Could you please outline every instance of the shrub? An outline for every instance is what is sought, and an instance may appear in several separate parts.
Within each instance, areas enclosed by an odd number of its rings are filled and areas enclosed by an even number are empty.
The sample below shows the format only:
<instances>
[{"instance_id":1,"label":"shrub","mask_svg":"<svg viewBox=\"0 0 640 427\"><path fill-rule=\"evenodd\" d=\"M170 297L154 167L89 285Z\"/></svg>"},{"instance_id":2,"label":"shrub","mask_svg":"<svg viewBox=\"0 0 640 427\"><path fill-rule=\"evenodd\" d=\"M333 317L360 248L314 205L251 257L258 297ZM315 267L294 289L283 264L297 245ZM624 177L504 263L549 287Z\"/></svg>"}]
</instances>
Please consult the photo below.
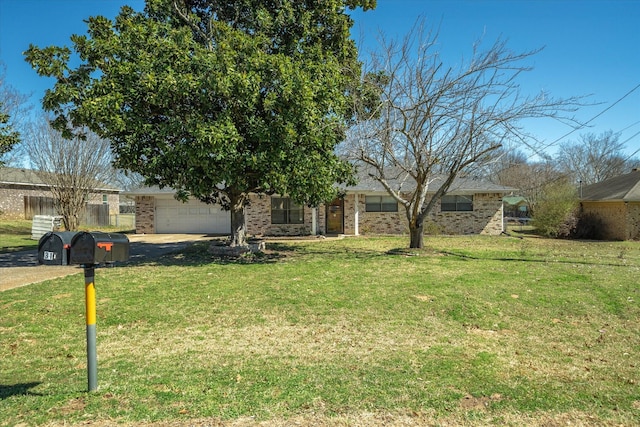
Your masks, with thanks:
<instances>
[{"instance_id":1,"label":"shrub","mask_svg":"<svg viewBox=\"0 0 640 427\"><path fill-rule=\"evenodd\" d=\"M542 195L540 199L536 204L533 214L533 224L538 232L543 235L549 237L568 237L571 233L577 222L577 217L578 199L575 187L566 180L559 180L548 184L543 188Z\"/></svg>"},{"instance_id":2,"label":"shrub","mask_svg":"<svg viewBox=\"0 0 640 427\"><path fill-rule=\"evenodd\" d=\"M603 236L602 232L604 225L603 221L596 215L592 213L582 213L578 218L577 223L571 235L572 238L579 239L586 239L601 240Z\"/></svg>"},{"instance_id":3,"label":"shrub","mask_svg":"<svg viewBox=\"0 0 640 427\"><path fill-rule=\"evenodd\" d=\"M579 222L580 215L579 214L579 210L576 206L571 212L566 215L563 221L559 224L557 228L557 232L555 237L562 238L573 238L576 228Z\"/></svg>"},{"instance_id":4,"label":"shrub","mask_svg":"<svg viewBox=\"0 0 640 427\"><path fill-rule=\"evenodd\" d=\"M443 234L444 232L444 228L443 226L436 223L434 221L426 220L423 225L424 229L424 234L429 235L437 236Z\"/></svg>"}]
</instances>

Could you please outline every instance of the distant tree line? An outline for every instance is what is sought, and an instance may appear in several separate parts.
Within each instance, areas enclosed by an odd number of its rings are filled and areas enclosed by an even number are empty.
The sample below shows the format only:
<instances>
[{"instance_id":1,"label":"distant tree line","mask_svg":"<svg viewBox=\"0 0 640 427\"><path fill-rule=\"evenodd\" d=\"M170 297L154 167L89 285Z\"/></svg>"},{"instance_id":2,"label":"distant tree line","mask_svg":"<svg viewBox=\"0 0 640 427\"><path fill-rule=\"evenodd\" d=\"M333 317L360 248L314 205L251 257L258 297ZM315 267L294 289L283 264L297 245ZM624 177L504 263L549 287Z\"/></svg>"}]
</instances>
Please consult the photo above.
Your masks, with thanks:
<instances>
[{"instance_id":1,"label":"distant tree line","mask_svg":"<svg viewBox=\"0 0 640 427\"><path fill-rule=\"evenodd\" d=\"M579 218L577 210L579 200L582 196L581 189L585 186L627 173L640 166L640 159L634 153L630 155L626 153L624 144L619 141L620 135L609 130L599 134L583 133L575 140L569 140L560 144L555 154L533 159L517 148L513 149L506 147L496 151L480 172L483 177L497 184L513 187L519 189L519 194L527 199L530 213L539 232L551 236L569 236L575 232Z\"/></svg>"}]
</instances>

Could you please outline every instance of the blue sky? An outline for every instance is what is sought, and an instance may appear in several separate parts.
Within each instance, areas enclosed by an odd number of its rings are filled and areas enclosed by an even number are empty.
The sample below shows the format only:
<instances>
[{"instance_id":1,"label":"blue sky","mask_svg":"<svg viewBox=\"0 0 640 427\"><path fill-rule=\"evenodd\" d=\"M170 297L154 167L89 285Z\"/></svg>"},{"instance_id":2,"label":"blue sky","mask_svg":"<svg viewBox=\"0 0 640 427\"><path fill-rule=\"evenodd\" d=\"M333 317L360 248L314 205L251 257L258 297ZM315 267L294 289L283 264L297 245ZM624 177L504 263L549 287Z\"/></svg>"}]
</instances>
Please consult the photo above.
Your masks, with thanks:
<instances>
[{"instance_id":1,"label":"blue sky","mask_svg":"<svg viewBox=\"0 0 640 427\"><path fill-rule=\"evenodd\" d=\"M588 127L564 137L571 129L552 121L534 121L526 123L528 131L549 143L577 139L581 133L591 132L597 134L609 130L620 133L620 141L625 142L629 155L640 148L640 0L378 0L378 8L365 13L355 12L353 36L360 46L362 55L377 47L376 38L380 31L389 36L402 36L420 16L426 19L427 25L439 28L439 46L444 57L455 61L470 55L473 43L482 37L488 45L500 37L507 39L510 49L519 52L545 47L526 64L535 67L519 80L525 93L534 94L543 89L556 97L591 95L590 100L601 104L581 108L575 115L584 122L591 120ZM140 0L0 0L0 60L6 67L6 82L22 93L31 94L31 102L38 107L45 90L52 85L52 81L38 76L23 59L22 53L32 43L39 46L70 44L69 36L74 33L84 34L87 28L82 19L99 14L113 19L122 5L127 4L140 11L145 3Z\"/></svg>"}]
</instances>

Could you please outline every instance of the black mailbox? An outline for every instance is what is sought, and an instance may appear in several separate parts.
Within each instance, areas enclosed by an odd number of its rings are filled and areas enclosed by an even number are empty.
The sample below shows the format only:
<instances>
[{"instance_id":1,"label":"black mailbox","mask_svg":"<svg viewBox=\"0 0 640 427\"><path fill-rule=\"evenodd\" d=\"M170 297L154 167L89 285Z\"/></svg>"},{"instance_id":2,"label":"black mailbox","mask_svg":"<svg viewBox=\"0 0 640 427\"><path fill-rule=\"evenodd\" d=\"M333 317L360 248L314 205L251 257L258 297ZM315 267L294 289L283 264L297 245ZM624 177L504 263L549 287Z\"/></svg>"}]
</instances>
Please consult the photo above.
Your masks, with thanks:
<instances>
[{"instance_id":1,"label":"black mailbox","mask_svg":"<svg viewBox=\"0 0 640 427\"><path fill-rule=\"evenodd\" d=\"M128 260L129 256L129 240L125 235L116 233L90 232L80 232L75 235L71 241L70 254L70 264L90 265L115 262Z\"/></svg>"},{"instance_id":2,"label":"black mailbox","mask_svg":"<svg viewBox=\"0 0 640 427\"><path fill-rule=\"evenodd\" d=\"M50 265L69 265L69 257L70 245L73 238L77 233L75 232L48 232L40 238L38 245L38 260L39 264Z\"/></svg>"}]
</instances>

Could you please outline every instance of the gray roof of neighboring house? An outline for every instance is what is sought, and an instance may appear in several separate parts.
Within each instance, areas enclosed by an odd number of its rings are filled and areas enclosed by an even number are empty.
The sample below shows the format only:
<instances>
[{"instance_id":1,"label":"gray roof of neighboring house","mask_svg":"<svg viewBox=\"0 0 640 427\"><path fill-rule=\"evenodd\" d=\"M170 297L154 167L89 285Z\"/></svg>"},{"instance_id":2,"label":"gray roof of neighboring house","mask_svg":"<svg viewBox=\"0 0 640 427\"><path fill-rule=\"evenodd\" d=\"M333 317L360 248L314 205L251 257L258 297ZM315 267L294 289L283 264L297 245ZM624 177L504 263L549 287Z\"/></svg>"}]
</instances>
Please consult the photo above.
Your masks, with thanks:
<instances>
[{"instance_id":1,"label":"gray roof of neighboring house","mask_svg":"<svg viewBox=\"0 0 640 427\"><path fill-rule=\"evenodd\" d=\"M4 184L44 187L49 187L49 184L42 181L42 180L36 171L31 169L22 168L0 167L0 188ZM114 191L120 191L119 189L104 183L96 182L96 186L93 191L100 190L113 192Z\"/></svg>"},{"instance_id":2,"label":"gray roof of neighboring house","mask_svg":"<svg viewBox=\"0 0 640 427\"><path fill-rule=\"evenodd\" d=\"M630 173L611 178L601 182L583 187L581 191L581 200L588 201L640 201L640 171L635 170Z\"/></svg>"},{"instance_id":3,"label":"gray roof of neighboring house","mask_svg":"<svg viewBox=\"0 0 640 427\"><path fill-rule=\"evenodd\" d=\"M16 168L4 167L0 167L0 184L10 184L37 185L46 186L40 178L35 171L28 169Z\"/></svg>"}]
</instances>

